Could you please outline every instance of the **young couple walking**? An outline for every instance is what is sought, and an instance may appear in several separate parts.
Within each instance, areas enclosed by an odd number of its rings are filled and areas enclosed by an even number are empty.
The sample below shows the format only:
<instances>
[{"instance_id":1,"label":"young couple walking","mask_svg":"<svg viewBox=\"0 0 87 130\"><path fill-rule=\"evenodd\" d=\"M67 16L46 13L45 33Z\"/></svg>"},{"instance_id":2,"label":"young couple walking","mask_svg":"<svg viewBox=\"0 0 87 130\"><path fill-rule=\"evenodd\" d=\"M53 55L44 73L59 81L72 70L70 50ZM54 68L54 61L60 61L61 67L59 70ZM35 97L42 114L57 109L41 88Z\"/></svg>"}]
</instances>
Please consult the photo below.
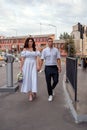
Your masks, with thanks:
<instances>
[{"instance_id":1,"label":"young couple walking","mask_svg":"<svg viewBox=\"0 0 87 130\"><path fill-rule=\"evenodd\" d=\"M48 38L48 47L44 48L40 54L40 51L38 50L36 50L35 46L35 42L33 38L29 37L31 38L27 38L25 42L23 51L21 53L21 70L23 74L23 82L21 88L21 92L28 93L28 100L31 101L36 97L37 91L37 85L38 75L38 71L40 71L44 61L45 59L45 74L47 86L48 94L48 101L52 101L53 99L54 92L54 88L55 88L58 82L59 76L59 72L61 72L61 66L60 53L57 48L53 47L53 40L52 38ZM51 84L51 78L53 78L53 84Z\"/></svg>"}]
</instances>

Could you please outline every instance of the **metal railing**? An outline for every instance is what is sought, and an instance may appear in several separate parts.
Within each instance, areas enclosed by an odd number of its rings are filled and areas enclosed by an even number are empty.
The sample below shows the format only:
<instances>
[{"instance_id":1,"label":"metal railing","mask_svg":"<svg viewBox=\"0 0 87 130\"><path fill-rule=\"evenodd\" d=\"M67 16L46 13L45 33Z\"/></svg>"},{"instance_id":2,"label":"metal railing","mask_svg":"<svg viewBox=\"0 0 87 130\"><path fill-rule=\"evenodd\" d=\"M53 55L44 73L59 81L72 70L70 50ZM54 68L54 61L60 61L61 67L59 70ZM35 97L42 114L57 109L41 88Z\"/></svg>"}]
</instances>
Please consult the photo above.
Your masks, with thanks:
<instances>
[{"instance_id":1,"label":"metal railing","mask_svg":"<svg viewBox=\"0 0 87 130\"><path fill-rule=\"evenodd\" d=\"M66 60L66 81L68 81L72 84L71 85L73 88L75 92L75 101L77 101L77 58L69 57L67 57Z\"/></svg>"}]
</instances>

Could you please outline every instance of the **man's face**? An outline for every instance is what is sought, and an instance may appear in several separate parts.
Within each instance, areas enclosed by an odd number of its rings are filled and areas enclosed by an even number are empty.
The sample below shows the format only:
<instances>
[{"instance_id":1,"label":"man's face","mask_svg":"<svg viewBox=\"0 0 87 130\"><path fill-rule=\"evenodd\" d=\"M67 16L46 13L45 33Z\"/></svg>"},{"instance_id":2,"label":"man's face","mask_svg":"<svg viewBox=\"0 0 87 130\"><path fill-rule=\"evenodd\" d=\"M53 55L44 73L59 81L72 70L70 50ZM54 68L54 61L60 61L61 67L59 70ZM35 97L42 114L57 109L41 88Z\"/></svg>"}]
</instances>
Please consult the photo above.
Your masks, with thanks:
<instances>
[{"instance_id":1,"label":"man's face","mask_svg":"<svg viewBox=\"0 0 87 130\"><path fill-rule=\"evenodd\" d=\"M49 47L53 47L53 40L51 39L48 40L48 45Z\"/></svg>"}]
</instances>

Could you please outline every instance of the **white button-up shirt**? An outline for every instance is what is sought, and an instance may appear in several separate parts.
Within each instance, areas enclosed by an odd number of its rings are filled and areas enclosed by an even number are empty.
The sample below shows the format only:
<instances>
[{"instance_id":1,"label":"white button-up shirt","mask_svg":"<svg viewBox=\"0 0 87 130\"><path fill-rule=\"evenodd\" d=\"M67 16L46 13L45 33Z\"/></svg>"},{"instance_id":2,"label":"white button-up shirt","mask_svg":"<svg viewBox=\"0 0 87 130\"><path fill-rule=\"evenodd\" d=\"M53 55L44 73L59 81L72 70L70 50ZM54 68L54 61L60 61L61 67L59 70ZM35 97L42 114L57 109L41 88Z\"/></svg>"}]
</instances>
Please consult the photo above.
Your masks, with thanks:
<instances>
[{"instance_id":1,"label":"white button-up shirt","mask_svg":"<svg viewBox=\"0 0 87 130\"><path fill-rule=\"evenodd\" d=\"M41 59L44 59L45 60L45 64L46 66L57 65L57 59L60 59L60 53L58 49L54 47L52 48L46 47L42 52Z\"/></svg>"}]
</instances>

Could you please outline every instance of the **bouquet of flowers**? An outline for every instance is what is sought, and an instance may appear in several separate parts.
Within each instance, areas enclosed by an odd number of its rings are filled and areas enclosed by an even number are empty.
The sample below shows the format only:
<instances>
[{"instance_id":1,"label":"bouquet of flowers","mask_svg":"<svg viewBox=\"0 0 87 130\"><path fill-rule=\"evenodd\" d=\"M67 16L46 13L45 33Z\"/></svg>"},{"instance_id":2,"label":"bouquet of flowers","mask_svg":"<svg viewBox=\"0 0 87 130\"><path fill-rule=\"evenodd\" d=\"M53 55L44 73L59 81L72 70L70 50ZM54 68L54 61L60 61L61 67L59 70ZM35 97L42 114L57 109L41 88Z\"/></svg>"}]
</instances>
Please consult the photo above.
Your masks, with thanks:
<instances>
[{"instance_id":1,"label":"bouquet of flowers","mask_svg":"<svg viewBox=\"0 0 87 130\"><path fill-rule=\"evenodd\" d=\"M17 75L17 80L18 82L22 82L23 80L23 76L22 72L19 72Z\"/></svg>"}]
</instances>

